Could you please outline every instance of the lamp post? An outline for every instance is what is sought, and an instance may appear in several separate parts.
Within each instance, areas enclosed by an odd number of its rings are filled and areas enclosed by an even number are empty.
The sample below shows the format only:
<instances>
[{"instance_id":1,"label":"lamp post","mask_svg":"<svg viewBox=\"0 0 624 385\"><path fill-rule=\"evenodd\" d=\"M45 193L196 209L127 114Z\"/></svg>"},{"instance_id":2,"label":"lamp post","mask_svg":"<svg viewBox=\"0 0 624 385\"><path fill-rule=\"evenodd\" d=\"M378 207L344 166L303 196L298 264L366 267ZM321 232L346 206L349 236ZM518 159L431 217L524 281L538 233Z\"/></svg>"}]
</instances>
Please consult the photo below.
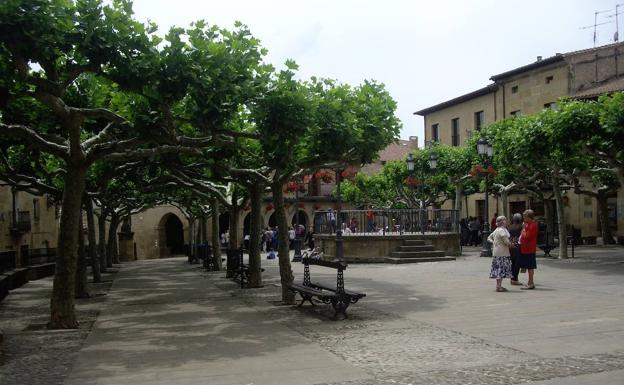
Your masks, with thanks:
<instances>
[{"instance_id":1,"label":"lamp post","mask_svg":"<svg viewBox=\"0 0 624 385\"><path fill-rule=\"evenodd\" d=\"M420 221L421 233L425 234L424 217L425 210L424 205L425 201L422 197L420 203ZM428 163L431 171L435 172L437 168L437 163L438 157L436 152L432 152L429 157ZM415 166L415 160L412 153L409 153L406 161L408 172L412 175L414 174ZM421 183L419 183L419 188L421 197L423 196L424 192L424 177L427 175L423 175L422 178Z\"/></svg>"},{"instance_id":2,"label":"lamp post","mask_svg":"<svg viewBox=\"0 0 624 385\"><path fill-rule=\"evenodd\" d=\"M301 262L302 258L301 251L301 240L299 236L299 228L300 224L299 219L299 203L298 196L300 184L297 182L295 190L295 213L296 221L294 245L294 255L292 261L295 262Z\"/></svg>"},{"instance_id":3,"label":"lamp post","mask_svg":"<svg viewBox=\"0 0 624 385\"><path fill-rule=\"evenodd\" d=\"M484 216L481 257L491 257L492 253L491 246L487 240L490 232L489 221L489 175L486 173L485 180L485 193ZM487 170L493 155L493 145L484 138L480 138L477 144L477 151L482 160L485 169Z\"/></svg>"},{"instance_id":4,"label":"lamp post","mask_svg":"<svg viewBox=\"0 0 624 385\"><path fill-rule=\"evenodd\" d=\"M340 187L341 179L341 170L337 168L336 173L337 197L336 224L337 224L336 235L336 258L339 262L344 260L344 254L342 232L342 226L341 203L341 191Z\"/></svg>"}]
</instances>

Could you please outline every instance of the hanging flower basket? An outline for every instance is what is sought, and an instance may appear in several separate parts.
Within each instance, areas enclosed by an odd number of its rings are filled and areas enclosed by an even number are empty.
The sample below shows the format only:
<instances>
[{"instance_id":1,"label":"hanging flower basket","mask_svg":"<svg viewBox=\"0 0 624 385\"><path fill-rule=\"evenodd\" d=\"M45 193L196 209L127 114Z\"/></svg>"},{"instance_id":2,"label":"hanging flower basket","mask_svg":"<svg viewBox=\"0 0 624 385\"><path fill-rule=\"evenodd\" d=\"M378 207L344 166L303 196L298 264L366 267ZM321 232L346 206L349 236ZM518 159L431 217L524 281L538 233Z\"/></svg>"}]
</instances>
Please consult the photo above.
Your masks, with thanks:
<instances>
[{"instance_id":1,"label":"hanging flower basket","mask_svg":"<svg viewBox=\"0 0 624 385\"><path fill-rule=\"evenodd\" d=\"M470 175L474 177L482 177L495 176L496 174L496 170L490 165L486 168L480 165L474 165L469 172Z\"/></svg>"},{"instance_id":2,"label":"hanging flower basket","mask_svg":"<svg viewBox=\"0 0 624 385\"><path fill-rule=\"evenodd\" d=\"M324 183L331 183L333 182L333 178L330 172L323 170L324 171L319 171L314 174L314 178L318 180L320 180Z\"/></svg>"},{"instance_id":3,"label":"hanging flower basket","mask_svg":"<svg viewBox=\"0 0 624 385\"><path fill-rule=\"evenodd\" d=\"M304 203L298 203L298 208L303 209L305 207Z\"/></svg>"},{"instance_id":4,"label":"hanging flower basket","mask_svg":"<svg viewBox=\"0 0 624 385\"><path fill-rule=\"evenodd\" d=\"M408 176L410 177L405 178L404 183L405 185L413 187L418 186L421 182L420 180L412 176Z\"/></svg>"},{"instance_id":5,"label":"hanging flower basket","mask_svg":"<svg viewBox=\"0 0 624 385\"><path fill-rule=\"evenodd\" d=\"M320 205L316 204L314 206L314 210L319 210L321 208Z\"/></svg>"},{"instance_id":6,"label":"hanging flower basket","mask_svg":"<svg viewBox=\"0 0 624 385\"><path fill-rule=\"evenodd\" d=\"M299 182L291 181L286 184L283 191L286 193L289 193L296 192L296 191L304 193L306 191L306 187L305 183Z\"/></svg>"},{"instance_id":7,"label":"hanging flower basket","mask_svg":"<svg viewBox=\"0 0 624 385\"><path fill-rule=\"evenodd\" d=\"M265 209L266 209L267 212L270 211L274 209L274 205L272 203L268 203L270 204L267 204Z\"/></svg>"},{"instance_id":8,"label":"hanging flower basket","mask_svg":"<svg viewBox=\"0 0 624 385\"><path fill-rule=\"evenodd\" d=\"M245 205L243 209L245 210L243 211L250 211L251 209L252 208L248 205Z\"/></svg>"},{"instance_id":9,"label":"hanging flower basket","mask_svg":"<svg viewBox=\"0 0 624 385\"><path fill-rule=\"evenodd\" d=\"M352 178L356 176L358 171L357 170L356 168L352 166L348 166L348 167L344 169L341 173L341 177L344 178Z\"/></svg>"}]
</instances>

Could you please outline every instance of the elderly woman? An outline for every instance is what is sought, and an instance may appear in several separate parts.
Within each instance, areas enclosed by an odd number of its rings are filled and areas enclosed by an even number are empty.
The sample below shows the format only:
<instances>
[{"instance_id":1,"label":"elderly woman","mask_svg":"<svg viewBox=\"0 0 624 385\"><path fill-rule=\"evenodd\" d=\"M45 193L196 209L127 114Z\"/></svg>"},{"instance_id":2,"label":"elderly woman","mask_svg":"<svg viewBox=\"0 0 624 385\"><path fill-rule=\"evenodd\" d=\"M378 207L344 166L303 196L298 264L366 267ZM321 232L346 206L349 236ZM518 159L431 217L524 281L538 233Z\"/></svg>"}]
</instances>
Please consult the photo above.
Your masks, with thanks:
<instances>
[{"instance_id":1,"label":"elderly woman","mask_svg":"<svg viewBox=\"0 0 624 385\"><path fill-rule=\"evenodd\" d=\"M493 248L492 252L493 256L490 275L490 278L496 279L496 292L507 292L506 288L502 287L502 280L505 278L512 278L512 269L509 249L512 245L510 238L510 234L506 228L507 220L505 216L500 216L496 218L496 225L497 227L489 236L487 241L493 244Z\"/></svg>"}]
</instances>

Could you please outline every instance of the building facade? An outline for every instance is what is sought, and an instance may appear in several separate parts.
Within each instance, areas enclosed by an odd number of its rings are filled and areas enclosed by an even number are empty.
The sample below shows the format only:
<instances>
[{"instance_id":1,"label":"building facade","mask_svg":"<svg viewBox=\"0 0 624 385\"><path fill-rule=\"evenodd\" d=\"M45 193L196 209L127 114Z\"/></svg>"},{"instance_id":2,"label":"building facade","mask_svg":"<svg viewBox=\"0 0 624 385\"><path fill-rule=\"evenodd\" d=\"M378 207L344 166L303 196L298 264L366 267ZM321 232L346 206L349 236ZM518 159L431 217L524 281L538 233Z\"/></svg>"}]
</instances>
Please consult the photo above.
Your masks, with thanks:
<instances>
[{"instance_id":1,"label":"building facade","mask_svg":"<svg viewBox=\"0 0 624 385\"><path fill-rule=\"evenodd\" d=\"M492 83L480 89L423 109L413 113L424 117L425 145L438 142L453 146L460 146L483 127L500 120L514 116L537 113L546 108L556 108L556 101L563 97L590 99L608 93L624 90L624 59L623 55L624 43L616 43L600 47L555 55L544 59L539 56L535 62L491 77ZM567 191L565 202L568 223L580 228L583 236L593 237L600 236L596 201ZM622 187L617 194L609 198L609 218L611 226L619 236L624 235L624 195ZM532 208L543 215L543 205L520 193L510 196L509 213L520 212L527 208ZM467 203L463 208L462 216L483 216L484 204L482 194L475 194L466 198ZM496 212L503 212L500 201L495 197L490 197L488 219Z\"/></svg>"}]
</instances>

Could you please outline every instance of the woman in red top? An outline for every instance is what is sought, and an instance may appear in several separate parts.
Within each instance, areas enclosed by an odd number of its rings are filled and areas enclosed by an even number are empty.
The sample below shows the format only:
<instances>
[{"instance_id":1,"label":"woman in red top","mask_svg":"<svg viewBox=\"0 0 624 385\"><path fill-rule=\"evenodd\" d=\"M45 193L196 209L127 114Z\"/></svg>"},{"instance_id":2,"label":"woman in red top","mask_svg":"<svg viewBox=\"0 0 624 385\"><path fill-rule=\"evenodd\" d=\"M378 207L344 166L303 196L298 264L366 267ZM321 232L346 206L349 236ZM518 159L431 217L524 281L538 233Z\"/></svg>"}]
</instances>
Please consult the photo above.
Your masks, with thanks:
<instances>
[{"instance_id":1,"label":"woman in red top","mask_svg":"<svg viewBox=\"0 0 624 385\"><path fill-rule=\"evenodd\" d=\"M534 219L534 214L532 210L526 210L523 214L524 223L523 224L523 228L520 237L520 250L521 254L519 260L519 267L528 270L528 280L527 285L522 287L522 289L535 289L534 278L534 271L536 268L536 248L538 232L538 226Z\"/></svg>"}]
</instances>

